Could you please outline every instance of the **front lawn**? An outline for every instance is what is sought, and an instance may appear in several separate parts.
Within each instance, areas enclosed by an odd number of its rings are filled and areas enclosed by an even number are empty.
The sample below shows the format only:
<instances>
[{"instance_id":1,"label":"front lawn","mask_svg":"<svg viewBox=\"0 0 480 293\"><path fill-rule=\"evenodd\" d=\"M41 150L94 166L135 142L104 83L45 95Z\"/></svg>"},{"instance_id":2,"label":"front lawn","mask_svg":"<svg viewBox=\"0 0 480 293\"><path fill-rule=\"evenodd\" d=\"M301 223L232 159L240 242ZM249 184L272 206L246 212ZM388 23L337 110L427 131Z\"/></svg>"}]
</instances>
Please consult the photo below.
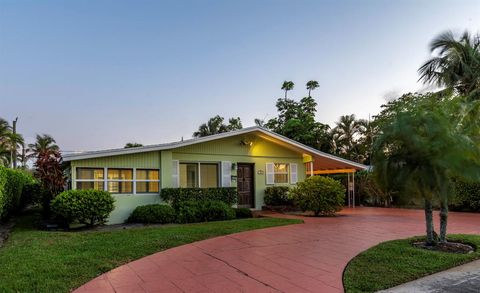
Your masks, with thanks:
<instances>
[{"instance_id":1,"label":"front lawn","mask_svg":"<svg viewBox=\"0 0 480 293\"><path fill-rule=\"evenodd\" d=\"M0 248L0 292L68 292L72 289L76 288L98 275L128 262L153 253L184 244L217 236L256 229L291 224L302 223L298 220L269 218L260 218L171 226L167 227L153 227L135 228L124 230L77 232L50 232L36 230L33 225L35 214L30 214L17 219L17 224L6 243L4 247Z\"/></svg>"},{"instance_id":2,"label":"front lawn","mask_svg":"<svg viewBox=\"0 0 480 293\"><path fill-rule=\"evenodd\" d=\"M480 258L480 253L478 250L469 254L457 254L433 251L413 247L410 242L421 238L408 238L410 239L395 240L382 243L363 252L353 259L348 265L344 273L343 279L346 292L372 292L393 287L422 277L437 272ZM449 241L457 241L472 245L476 250L480 245L480 235L449 235Z\"/></svg>"}]
</instances>

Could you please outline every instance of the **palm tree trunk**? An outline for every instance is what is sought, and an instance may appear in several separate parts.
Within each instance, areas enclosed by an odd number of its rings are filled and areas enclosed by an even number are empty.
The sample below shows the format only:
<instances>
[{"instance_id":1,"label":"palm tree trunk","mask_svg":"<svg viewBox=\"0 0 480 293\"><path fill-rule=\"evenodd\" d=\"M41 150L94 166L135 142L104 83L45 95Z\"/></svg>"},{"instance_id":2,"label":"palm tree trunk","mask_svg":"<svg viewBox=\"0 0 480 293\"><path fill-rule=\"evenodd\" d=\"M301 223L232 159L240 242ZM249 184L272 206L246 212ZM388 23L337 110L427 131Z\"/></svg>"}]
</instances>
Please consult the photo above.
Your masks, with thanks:
<instances>
[{"instance_id":1,"label":"palm tree trunk","mask_svg":"<svg viewBox=\"0 0 480 293\"><path fill-rule=\"evenodd\" d=\"M287 90L285 90L285 100L287 100Z\"/></svg>"},{"instance_id":2,"label":"palm tree trunk","mask_svg":"<svg viewBox=\"0 0 480 293\"><path fill-rule=\"evenodd\" d=\"M311 97L311 90L309 89L308 93L308 97Z\"/></svg>"},{"instance_id":3,"label":"palm tree trunk","mask_svg":"<svg viewBox=\"0 0 480 293\"><path fill-rule=\"evenodd\" d=\"M445 198L441 200L440 221L440 230L439 241L443 243L447 242L446 237L447 232L448 212L448 201L446 197L443 197Z\"/></svg>"},{"instance_id":4,"label":"palm tree trunk","mask_svg":"<svg viewBox=\"0 0 480 293\"><path fill-rule=\"evenodd\" d=\"M433 216L432 205L432 201L429 199L425 198L425 210L426 230L426 241L427 245L434 245L436 241L434 234Z\"/></svg>"}]
</instances>

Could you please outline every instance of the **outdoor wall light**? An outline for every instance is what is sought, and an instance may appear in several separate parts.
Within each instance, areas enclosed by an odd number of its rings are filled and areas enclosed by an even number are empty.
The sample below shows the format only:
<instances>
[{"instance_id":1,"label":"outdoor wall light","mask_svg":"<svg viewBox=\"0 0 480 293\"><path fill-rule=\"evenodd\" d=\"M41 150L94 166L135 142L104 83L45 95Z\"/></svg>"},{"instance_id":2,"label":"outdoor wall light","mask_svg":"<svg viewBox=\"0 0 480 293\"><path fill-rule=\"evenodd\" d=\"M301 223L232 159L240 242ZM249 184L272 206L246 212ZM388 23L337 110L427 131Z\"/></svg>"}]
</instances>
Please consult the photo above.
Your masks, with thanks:
<instances>
[{"instance_id":1,"label":"outdoor wall light","mask_svg":"<svg viewBox=\"0 0 480 293\"><path fill-rule=\"evenodd\" d=\"M248 146L252 146L253 144L253 142L251 141L246 140L242 140L241 143L243 145Z\"/></svg>"},{"instance_id":2,"label":"outdoor wall light","mask_svg":"<svg viewBox=\"0 0 480 293\"><path fill-rule=\"evenodd\" d=\"M236 163L232 163L231 165L231 169L234 170L236 169L237 165Z\"/></svg>"}]
</instances>

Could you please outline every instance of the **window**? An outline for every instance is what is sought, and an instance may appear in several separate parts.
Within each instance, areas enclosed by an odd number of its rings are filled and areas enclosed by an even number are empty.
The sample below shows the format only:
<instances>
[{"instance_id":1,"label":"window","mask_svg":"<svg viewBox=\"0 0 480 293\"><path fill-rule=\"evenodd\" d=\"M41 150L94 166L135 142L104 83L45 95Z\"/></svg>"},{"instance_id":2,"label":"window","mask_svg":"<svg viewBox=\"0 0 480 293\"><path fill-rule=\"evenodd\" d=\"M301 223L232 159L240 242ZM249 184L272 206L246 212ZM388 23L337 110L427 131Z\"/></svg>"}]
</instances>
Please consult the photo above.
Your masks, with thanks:
<instances>
[{"instance_id":1,"label":"window","mask_svg":"<svg viewBox=\"0 0 480 293\"><path fill-rule=\"evenodd\" d=\"M289 171L289 164L283 163L275 163L274 166L274 183L288 183Z\"/></svg>"},{"instance_id":2,"label":"window","mask_svg":"<svg viewBox=\"0 0 480 293\"><path fill-rule=\"evenodd\" d=\"M216 163L179 163L179 187L186 188L193 188L195 187L208 188L219 187L219 165Z\"/></svg>"},{"instance_id":3,"label":"window","mask_svg":"<svg viewBox=\"0 0 480 293\"><path fill-rule=\"evenodd\" d=\"M107 187L109 192L114 193L133 193L133 169L108 169L107 174Z\"/></svg>"},{"instance_id":4,"label":"window","mask_svg":"<svg viewBox=\"0 0 480 293\"><path fill-rule=\"evenodd\" d=\"M189 188L198 187L198 164L196 163L180 163L179 168L180 166L179 170L180 182L179 187L185 188Z\"/></svg>"},{"instance_id":5,"label":"window","mask_svg":"<svg viewBox=\"0 0 480 293\"><path fill-rule=\"evenodd\" d=\"M218 187L218 177L219 179L218 172L218 164L207 164L201 163L200 166L200 176L201 180L200 185L203 188L214 188Z\"/></svg>"},{"instance_id":6,"label":"window","mask_svg":"<svg viewBox=\"0 0 480 293\"><path fill-rule=\"evenodd\" d=\"M105 185L107 191L111 193L118 194L155 193L159 193L160 186L159 170L155 169L138 169L112 168L76 168L76 189L88 189L105 190Z\"/></svg>"},{"instance_id":7,"label":"window","mask_svg":"<svg viewBox=\"0 0 480 293\"><path fill-rule=\"evenodd\" d=\"M76 189L87 189L104 190L104 168L77 168L76 185Z\"/></svg>"},{"instance_id":8,"label":"window","mask_svg":"<svg viewBox=\"0 0 480 293\"><path fill-rule=\"evenodd\" d=\"M159 193L159 171L157 170L137 169L136 172L136 193Z\"/></svg>"}]
</instances>

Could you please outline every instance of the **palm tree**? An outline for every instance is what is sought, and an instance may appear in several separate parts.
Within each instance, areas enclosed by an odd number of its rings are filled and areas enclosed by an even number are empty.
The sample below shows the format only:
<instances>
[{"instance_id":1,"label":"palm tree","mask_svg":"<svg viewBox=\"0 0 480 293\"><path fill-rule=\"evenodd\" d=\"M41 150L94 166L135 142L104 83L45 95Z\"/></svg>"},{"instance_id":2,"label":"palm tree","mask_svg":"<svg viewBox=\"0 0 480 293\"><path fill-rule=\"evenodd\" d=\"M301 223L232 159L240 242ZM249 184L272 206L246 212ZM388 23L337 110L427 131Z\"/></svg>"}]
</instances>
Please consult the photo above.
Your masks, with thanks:
<instances>
[{"instance_id":1,"label":"palm tree","mask_svg":"<svg viewBox=\"0 0 480 293\"><path fill-rule=\"evenodd\" d=\"M311 97L311 91L314 90L319 87L319 85L318 81L312 80L311 80L306 83L306 87L308 91L308 97Z\"/></svg>"},{"instance_id":2,"label":"palm tree","mask_svg":"<svg viewBox=\"0 0 480 293\"><path fill-rule=\"evenodd\" d=\"M343 155L349 158L354 158L358 156L354 152L354 148L357 142L357 138L361 132L362 126L356 119L355 114L345 115L340 117L338 122L336 122L336 126L332 129L332 133L335 145L338 153Z\"/></svg>"},{"instance_id":3,"label":"palm tree","mask_svg":"<svg viewBox=\"0 0 480 293\"><path fill-rule=\"evenodd\" d=\"M294 87L294 83L291 81L284 81L282 85L282 88L281 89L285 91L285 101L287 98L287 92L293 89Z\"/></svg>"},{"instance_id":4,"label":"palm tree","mask_svg":"<svg viewBox=\"0 0 480 293\"><path fill-rule=\"evenodd\" d=\"M193 136L196 137L202 137L216 134L226 132L228 131L228 126L223 123L224 119L224 118L218 115L216 115L216 116L209 119L207 123L204 123L200 125L198 131L194 132Z\"/></svg>"},{"instance_id":5,"label":"palm tree","mask_svg":"<svg viewBox=\"0 0 480 293\"><path fill-rule=\"evenodd\" d=\"M430 51L437 54L422 65L418 70L421 79L424 83L435 84L448 90L454 90L459 94L465 96L469 96L474 99L480 99L480 35L476 35L472 36L467 30L457 39L451 31L447 31L436 37L430 44Z\"/></svg>"},{"instance_id":6,"label":"palm tree","mask_svg":"<svg viewBox=\"0 0 480 293\"><path fill-rule=\"evenodd\" d=\"M37 158L40 154L50 152L59 152L59 148L54 138L51 136L47 134L43 134L41 135L37 134L36 137L36 142L32 144L28 144L29 149L29 153L28 157L33 158Z\"/></svg>"},{"instance_id":7,"label":"palm tree","mask_svg":"<svg viewBox=\"0 0 480 293\"><path fill-rule=\"evenodd\" d=\"M380 134L375 141L373 154L375 166L374 174L385 190L401 190L402 194L409 195L415 194L423 198L425 205L426 235L428 245L436 245L436 239L433 222L432 203L435 199L439 200L441 208L440 215L440 242L446 242L447 221L448 213L448 199L452 186L452 177L456 176L466 180L480 180L480 159L479 149L471 138L464 134L458 122L465 113L458 113L459 105L461 98L439 100L437 95L431 95L420 101L415 107L399 112L381 126Z\"/></svg>"}]
</instances>

